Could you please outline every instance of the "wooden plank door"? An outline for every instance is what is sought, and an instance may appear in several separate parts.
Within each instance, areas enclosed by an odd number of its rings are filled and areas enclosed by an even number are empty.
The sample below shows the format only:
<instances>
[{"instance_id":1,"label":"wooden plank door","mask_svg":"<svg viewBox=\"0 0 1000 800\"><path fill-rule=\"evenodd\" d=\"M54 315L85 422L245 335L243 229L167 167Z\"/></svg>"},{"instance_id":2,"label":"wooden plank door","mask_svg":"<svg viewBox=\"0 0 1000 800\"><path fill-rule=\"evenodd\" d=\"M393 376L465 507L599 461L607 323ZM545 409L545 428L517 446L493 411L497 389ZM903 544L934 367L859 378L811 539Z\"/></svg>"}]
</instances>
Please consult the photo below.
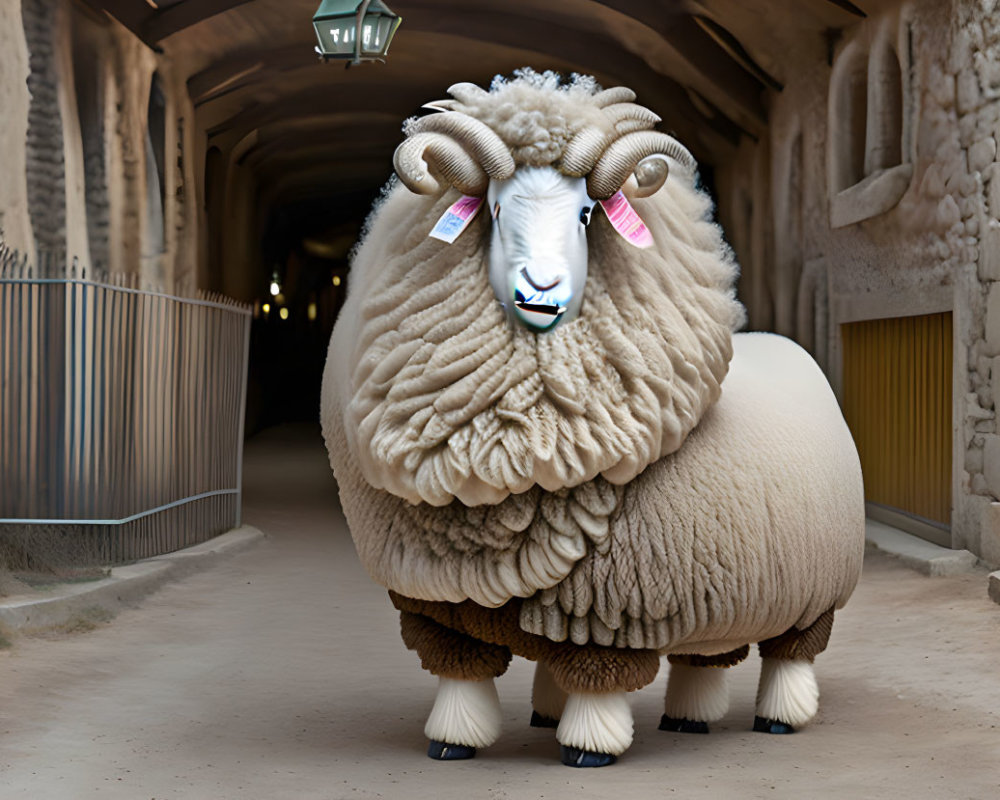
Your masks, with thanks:
<instances>
[{"instance_id":1,"label":"wooden plank door","mask_svg":"<svg viewBox=\"0 0 1000 800\"><path fill-rule=\"evenodd\" d=\"M952 314L944 313L842 324L843 380L843 410L860 452L867 503L901 513L945 532L950 527L952 452ZM924 538L939 539L934 534Z\"/></svg>"}]
</instances>

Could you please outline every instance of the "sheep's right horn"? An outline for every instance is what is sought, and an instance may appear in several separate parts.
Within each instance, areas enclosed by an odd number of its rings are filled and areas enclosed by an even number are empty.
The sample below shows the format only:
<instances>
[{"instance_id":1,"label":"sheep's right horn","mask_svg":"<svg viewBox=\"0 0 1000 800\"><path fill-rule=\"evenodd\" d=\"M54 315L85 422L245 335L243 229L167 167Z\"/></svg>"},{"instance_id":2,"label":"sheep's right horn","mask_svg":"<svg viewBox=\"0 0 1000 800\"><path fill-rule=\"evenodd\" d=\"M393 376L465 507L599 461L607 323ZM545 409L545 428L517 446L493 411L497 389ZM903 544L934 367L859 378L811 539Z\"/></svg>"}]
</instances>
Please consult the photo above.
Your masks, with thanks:
<instances>
[{"instance_id":1,"label":"sheep's right horn","mask_svg":"<svg viewBox=\"0 0 1000 800\"><path fill-rule=\"evenodd\" d=\"M484 123L463 113L455 111L444 111L415 119L406 128L407 135L412 136L419 133L431 132L443 134L455 140L468 150L488 176L495 179L506 179L514 175L515 163L508 148L497 134Z\"/></svg>"},{"instance_id":2,"label":"sheep's right horn","mask_svg":"<svg viewBox=\"0 0 1000 800\"><path fill-rule=\"evenodd\" d=\"M488 96L489 92L474 83L468 82L460 82L453 85L446 91L463 104L471 104Z\"/></svg>"},{"instance_id":3,"label":"sheep's right horn","mask_svg":"<svg viewBox=\"0 0 1000 800\"><path fill-rule=\"evenodd\" d=\"M629 88L622 86L607 89L597 93L591 97L591 101L596 107L601 108L614 104L623 103L630 103L636 100L636 93Z\"/></svg>"},{"instance_id":4,"label":"sheep's right horn","mask_svg":"<svg viewBox=\"0 0 1000 800\"><path fill-rule=\"evenodd\" d=\"M446 183L456 187L463 194L477 196L485 194L489 184L489 177L471 155L455 140L443 134L427 132L411 135L397 147L393 159L395 170L405 185L413 192L419 194L434 194L442 188L436 177L440 176Z\"/></svg>"},{"instance_id":5,"label":"sheep's right horn","mask_svg":"<svg viewBox=\"0 0 1000 800\"><path fill-rule=\"evenodd\" d=\"M693 172L697 166L697 162L687 149L671 136L657 131L642 131L626 134L609 145L587 178L588 194L595 199L608 199L618 191L638 165L650 156L658 154L671 158ZM638 176L647 182L646 176Z\"/></svg>"}]
</instances>

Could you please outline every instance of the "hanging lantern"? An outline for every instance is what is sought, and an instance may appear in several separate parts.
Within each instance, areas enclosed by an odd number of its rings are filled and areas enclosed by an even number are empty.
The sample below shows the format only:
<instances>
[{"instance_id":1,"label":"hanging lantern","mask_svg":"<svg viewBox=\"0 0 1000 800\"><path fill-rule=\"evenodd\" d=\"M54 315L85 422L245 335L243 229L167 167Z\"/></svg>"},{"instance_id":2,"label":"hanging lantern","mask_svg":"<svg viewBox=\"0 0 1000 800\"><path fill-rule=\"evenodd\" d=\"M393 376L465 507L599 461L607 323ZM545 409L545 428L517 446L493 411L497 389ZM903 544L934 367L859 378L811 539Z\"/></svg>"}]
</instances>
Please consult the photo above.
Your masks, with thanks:
<instances>
[{"instance_id":1,"label":"hanging lantern","mask_svg":"<svg viewBox=\"0 0 1000 800\"><path fill-rule=\"evenodd\" d=\"M350 64L357 64L363 61L384 61L390 43L402 20L380 0L322 0L313 20L319 44L314 49L324 59L348 59Z\"/></svg>"}]
</instances>

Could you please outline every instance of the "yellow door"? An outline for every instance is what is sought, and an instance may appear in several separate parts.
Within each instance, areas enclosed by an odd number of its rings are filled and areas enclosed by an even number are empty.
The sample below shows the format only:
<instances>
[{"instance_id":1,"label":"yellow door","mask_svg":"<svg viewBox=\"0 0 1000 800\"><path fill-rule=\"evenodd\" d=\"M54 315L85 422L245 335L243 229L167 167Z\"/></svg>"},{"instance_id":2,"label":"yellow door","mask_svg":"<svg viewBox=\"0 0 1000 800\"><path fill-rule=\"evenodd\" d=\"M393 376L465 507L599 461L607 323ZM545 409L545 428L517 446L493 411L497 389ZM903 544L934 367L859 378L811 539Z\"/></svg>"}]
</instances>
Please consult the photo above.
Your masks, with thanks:
<instances>
[{"instance_id":1,"label":"yellow door","mask_svg":"<svg viewBox=\"0 0 1000 800\"><path fill-rule=\"evenodd\" d=\"M952 314L946 313L858 322L842 325L843 361L843 411L857 443L863 470L867 502L929 522L939 529L950 526L952 443Z\"/></svg>"}]
</instances>

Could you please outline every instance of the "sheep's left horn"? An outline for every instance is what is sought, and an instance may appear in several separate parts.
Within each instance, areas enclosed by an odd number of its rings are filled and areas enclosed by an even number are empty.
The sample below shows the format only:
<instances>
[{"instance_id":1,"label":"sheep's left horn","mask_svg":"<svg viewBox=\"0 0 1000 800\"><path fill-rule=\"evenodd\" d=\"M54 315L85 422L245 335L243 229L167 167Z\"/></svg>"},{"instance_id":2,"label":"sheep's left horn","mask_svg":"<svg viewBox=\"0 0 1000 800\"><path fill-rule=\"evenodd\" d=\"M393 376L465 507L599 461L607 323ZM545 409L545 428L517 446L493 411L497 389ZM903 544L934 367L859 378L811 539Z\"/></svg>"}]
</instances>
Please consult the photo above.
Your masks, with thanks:
<instances>
[{"instance_id":1,"label":"sheep's left horn","mask_svg":"<svg viewBox=\"0 0 1000 800\"><path fill-rule=\"evenodd\" d=\"M439 177L448 185L452 185L464 194L478 196L485 194L489 183L489 177L471 155L455 140L443 134L426 132L408 136L397 148L393 157L394 168L402 181L413 192L419 194L433 194L442 189Z\"/></svg>"},{"instance_id":2,"label":"sheep's left horn","mask_svg":"<svg viewBox=\"0 0 1000 800\"><path fill-rule=\"evenodd\" d=\"M671 158L688 170L695 171L697 162L685 147L669 135L654 131L642 131L626 134L609 145L588 176L587 185L589 196L595 199L608 199L618 191L629 177L646 158L657 154ZM650 183L653 176L642 174L637 176L642 185ZM651 163L649 167L656 170L660 169ZM644 164L643 173L647 171Z\"/></svg>"},{"instance_id":3,"label":"sheep's left horn","mask_svg":"<svg viewBox=\"0 0 1000 800\"><path fill-rule=\"evenodd\" d=\"M506 179L514 175L515 163L507 146L493 130L481 121L458 111L444 111L415 119L405 128L408 136L426 132L439 133L450 137L467 149L490 178Z\"/></svg>"}]
</instances>

